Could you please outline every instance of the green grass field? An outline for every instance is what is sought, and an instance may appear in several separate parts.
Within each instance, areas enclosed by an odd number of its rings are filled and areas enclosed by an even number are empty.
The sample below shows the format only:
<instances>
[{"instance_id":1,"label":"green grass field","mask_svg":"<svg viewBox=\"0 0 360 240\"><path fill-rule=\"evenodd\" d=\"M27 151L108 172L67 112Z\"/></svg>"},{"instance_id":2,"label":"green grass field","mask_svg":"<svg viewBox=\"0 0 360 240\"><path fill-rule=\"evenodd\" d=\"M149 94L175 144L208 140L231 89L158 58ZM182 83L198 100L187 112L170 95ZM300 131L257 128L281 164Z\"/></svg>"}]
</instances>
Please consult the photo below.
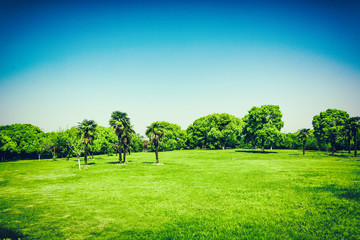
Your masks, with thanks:
<instances>
[{"instance_id":1,"label":"green grass field","mask_svg":"<svg viewBox=\"0 0 360 240\"><path fill-rule=\"evenodd\" d=\"M0 238L43 239L257 239L360 239L360 158L353 158L346 154L334 156L321 152L309 152L304 156L298 151L277 150L263 154L246 150L227 150L223 151L191 150L187 151L160 152L160 161L165 165L154 165L155 158L154 153L135 153L128 156L129 163L122 165L116 164L118 157L97 156L79 171L76 159L67 160L34 160L0 163Z\"/></svg>"}]
</instances>

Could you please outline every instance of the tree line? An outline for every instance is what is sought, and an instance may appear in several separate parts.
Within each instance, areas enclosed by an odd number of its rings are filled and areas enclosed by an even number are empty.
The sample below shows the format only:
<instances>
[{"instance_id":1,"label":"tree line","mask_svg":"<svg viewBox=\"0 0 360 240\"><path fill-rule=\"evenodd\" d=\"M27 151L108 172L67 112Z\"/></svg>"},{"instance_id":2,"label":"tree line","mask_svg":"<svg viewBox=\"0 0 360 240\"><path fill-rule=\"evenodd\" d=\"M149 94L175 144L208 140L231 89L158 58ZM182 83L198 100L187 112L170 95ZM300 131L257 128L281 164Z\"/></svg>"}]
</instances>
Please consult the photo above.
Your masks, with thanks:
<instances>
[{"instance_id":1,"label":"tree line","mask_svg":"<svg viewBox=\"0 0 360 240\"><path fill-rule=\"evenodd\" d=\"M354 151L354 155L357 156L357 140L359 136L360 117L351 117L345 111L336 109L328 109L313 117L313 129L301 129L294 133L282 133L281 130L284 124L279 106L273 105L264 105L259 107L253 106L242 119L226 113L214 113L195 120L185 131L179 125L163 121L157 121L148 126L145 133L148 139L135 132L126 113L118 111L112 113L109 122L109 127L98 126L95 121L86 119L69 129L46 133L36 126L29 124L16 124L0 126L0 157L1 161L16 159L67 158L77 156L80 165L80 157L84 157L85 165L88 158L98 154L118 155L120 163L124 163L128 153L143 151L145 146L146 150L155 152L156 160L159 164L158 151L164 151L188 149L260 148L262 152L266 149L302 149L305 155L305 149L329 151L333 154L338 150Z\"/></svg>"}]
</instances>

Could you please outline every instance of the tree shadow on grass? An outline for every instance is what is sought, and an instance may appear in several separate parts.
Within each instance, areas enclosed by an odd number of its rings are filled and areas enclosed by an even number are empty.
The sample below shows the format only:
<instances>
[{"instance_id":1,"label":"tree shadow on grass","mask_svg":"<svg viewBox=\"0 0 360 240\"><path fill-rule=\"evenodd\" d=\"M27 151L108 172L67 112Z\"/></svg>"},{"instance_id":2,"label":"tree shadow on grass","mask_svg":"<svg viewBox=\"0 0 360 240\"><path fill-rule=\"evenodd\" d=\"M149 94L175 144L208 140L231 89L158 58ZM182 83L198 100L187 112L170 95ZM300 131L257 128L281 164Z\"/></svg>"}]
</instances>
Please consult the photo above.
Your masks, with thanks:
<instances>
[{"instance_id":1,"label":"tree shadow on grass","mask_svg":"<svg viewBox=\"0 0 360 240\"><path fill-rule=\"evenodd\" d=\"M95 165L97 163L89 163L86 165Z\"/></svg>"},{"instance_id":2,"label":"tree shadow on grass","mask_svg":"<svg viewBox=\"0 0 360 240\"><path fill-rule=\"evenodd\" d=\"M350 200L360 201L360 191L359 189L351 188L343 188L333 184L330 185L325 186L321 187L314 187L313 189L318 192L331 192L339 198L344 198Z\"/></svg>"},{"instance_id":3,"label":"tree shadow on grass","mask_svg":"<svg viewBox=\"0 0 360 240\"><path fill-rule=\"evenodd\" d=\"M251 153L252 153L267 154L272 153L276 153L278 152L270 151L272 152L264 151L264 152L252 150L237 150L235 152Z\"/></svg>"},{"instance_id":4,"label":"tree shadow on grass","mask_svg":"<svg viewBox=\"0 0 360 240\"><path fill-rule=\"evenodd\" d=\"M107 164L119 164L122 165L118 162L120 161L116 161L114 162L107 162ZM122 164L124 164L123 162Z\"/></svg>"},{"instance_id":5,"label":"tree shadow on grass","mask_svg":"<svg viewBox=\"0 0 360 240\"><path fill-rule=\"evenodd\" d=\"M18 232L8 228L2 227L0 227L0 239L22 239L26 237L22 234Z\"/></svg>"}]
</instances>

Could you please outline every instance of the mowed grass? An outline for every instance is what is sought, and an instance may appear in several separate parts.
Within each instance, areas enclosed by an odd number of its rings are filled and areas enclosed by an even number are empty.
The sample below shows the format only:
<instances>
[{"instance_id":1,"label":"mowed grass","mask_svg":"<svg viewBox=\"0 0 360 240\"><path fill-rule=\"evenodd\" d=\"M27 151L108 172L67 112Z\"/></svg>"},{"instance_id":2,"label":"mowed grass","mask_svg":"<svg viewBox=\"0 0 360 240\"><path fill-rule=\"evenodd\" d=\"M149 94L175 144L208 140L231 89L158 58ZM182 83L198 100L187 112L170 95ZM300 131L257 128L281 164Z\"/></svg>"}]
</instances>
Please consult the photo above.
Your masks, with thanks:
<instances>
[{"instance_id":1,"label":"mowed grass","mask_svg":"<svg viewBox=\"0 0 360 240\"><path fill-rule=\"evenodd\" d=\"M331 156L327 153L309 151L304 157L300 151L278 150L263 154L255 151L243 150L208 151L203 150L159 152L160 160L165 165L154 165L155 158L154 153L133 153L128 158L129 163L122 165L116 164L118 157L97 156L79 171L76 159L55 161L49 160L14 161L0 164L0 238L43 239L258 239L360 239L360 158L354 158L344 153L340 156Z\"/></svg>"}]
</instances>

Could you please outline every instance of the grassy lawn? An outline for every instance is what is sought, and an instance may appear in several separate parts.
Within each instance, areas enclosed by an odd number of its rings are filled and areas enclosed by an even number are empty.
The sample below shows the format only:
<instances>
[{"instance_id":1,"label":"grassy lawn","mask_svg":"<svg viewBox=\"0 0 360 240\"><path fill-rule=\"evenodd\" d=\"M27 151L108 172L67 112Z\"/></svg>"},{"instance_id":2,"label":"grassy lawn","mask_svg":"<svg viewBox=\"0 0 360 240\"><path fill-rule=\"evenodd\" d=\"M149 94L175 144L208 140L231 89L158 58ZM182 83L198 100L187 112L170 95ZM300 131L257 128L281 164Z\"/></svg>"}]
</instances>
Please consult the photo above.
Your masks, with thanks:
<instances>
[{"instance_id":1,"label":"grassy lawn","mask_svg":"<svg viewBox=\"0 0 360 240\"><path fill-rule=\"evenodd\" d=\"M360 158L354 158L344 154L333 157L321 152L309 152L304 156L298 151L275 150L264 154L247 150L229 150L221 151L191 150L187 151L159 152L160 160L165 165L154 165L155 158L154 153L134 153L127 158L129 162L123 165L116 164L117 157L97 156L79 172L76 159L55 161L49 160L34 160L0 163L0 239L8 237L26 239L255 239L360 239Z\"/></svg>"}]
</instances>

